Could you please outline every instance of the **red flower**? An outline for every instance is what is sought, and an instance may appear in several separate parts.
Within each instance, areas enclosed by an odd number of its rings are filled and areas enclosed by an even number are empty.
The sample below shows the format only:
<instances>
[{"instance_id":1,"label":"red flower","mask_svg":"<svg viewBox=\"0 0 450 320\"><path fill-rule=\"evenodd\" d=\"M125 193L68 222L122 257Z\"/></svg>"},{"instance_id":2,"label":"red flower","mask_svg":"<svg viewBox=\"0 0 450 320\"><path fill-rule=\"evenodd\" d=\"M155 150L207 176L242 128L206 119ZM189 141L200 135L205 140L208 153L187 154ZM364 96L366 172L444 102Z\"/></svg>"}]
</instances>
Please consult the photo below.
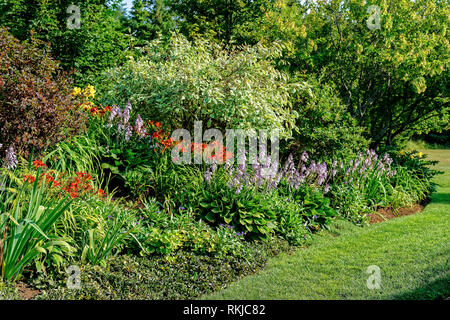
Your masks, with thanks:
<instances>
[{"instance_id":1,"label":"red flower","mask_svg":"<svg viewBox=\"0 0 450 320\"><path fill-rule=\"evenodd\" d=\"M152 134L152 138L156 138L156 139L160 138L160 133L159 132L155 132Z\"/></svg>"},{"instance_id":2,"label":"red flower","mask_svg":"<svg viewBox=\"0 0 450 320\"><path fill-rule=\"evenodd\" d=\"M48 174L46 174L45 177L46 178L46 182L53 182L54 181L54 177Z\"/></svg>"},{"instance_id":3,"label":"red flower","mask_svg":"<svg viewBox=\"0 0 450 320\"><path fill-rule=\"evenodd\" d=\"M30 184L35 182L35 180L36 180L34 176L30 175L24 175L24 180L22 181L26 182L30 183Z\"/></svg>"},{"instance_id":4,"label":"red flower","mask_svg":"<svg viewBox=\"0 0 450 320\"><path fill-rule=\"evenodd\" d=\"M33 161L33 162L35 169L39 168L40 167L44 168L46 165L40 160L37 160Z\"/></svg>"},{"instance_id":5,"label":"red flower","mask_svg":"<svg viewBox=\"0 0 450 320\"><path fill-rule=\"evenodd\" d=\"M82 178L86 175L86 173L79 171L81 172L76 172L76 175L79 176L77 177L81 179Z\"/></svg>"}]
</instances>

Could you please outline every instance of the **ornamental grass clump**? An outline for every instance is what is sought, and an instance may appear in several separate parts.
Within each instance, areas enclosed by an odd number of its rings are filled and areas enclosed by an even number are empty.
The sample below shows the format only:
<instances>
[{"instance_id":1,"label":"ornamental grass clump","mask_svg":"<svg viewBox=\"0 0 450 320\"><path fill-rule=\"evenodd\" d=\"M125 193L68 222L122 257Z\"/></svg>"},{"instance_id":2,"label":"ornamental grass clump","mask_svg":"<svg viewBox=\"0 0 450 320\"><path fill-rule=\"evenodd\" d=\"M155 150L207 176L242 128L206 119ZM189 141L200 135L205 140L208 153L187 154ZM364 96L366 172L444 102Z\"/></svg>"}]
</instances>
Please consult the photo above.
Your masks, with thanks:
<instances>
[{"instance_id":1,"label":"ornamental grass clump","mask_svg":"<svg viewBox=\"0 0 450 320\"><path fill-rule=\"evenodd\" d=\"M5 187L0 190L0 232L0 268L1 272L0 279L9 280L16 280L21 274L24 268L31 264L39 255L47 253L48 248L56 246L70 247L68 243L62 238L52 235L51 231L57 221L69 208L73 200L68 196L63 196L48 191L45 178L40 181L41 169L39 167L35 175L27 177L25 181L17 186L11 174L2 172L0 176L1 182Z\"/></svg>"}]
</instances>

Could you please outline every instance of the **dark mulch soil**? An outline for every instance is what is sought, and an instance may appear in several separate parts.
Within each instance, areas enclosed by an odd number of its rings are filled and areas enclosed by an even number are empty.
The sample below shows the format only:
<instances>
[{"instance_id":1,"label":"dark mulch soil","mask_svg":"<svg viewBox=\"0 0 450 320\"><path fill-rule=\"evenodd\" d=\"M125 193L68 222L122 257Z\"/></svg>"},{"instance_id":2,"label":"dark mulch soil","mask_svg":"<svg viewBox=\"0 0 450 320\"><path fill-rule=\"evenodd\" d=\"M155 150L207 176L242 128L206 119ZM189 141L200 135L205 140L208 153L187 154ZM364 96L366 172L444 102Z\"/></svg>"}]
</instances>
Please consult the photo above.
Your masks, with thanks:
<instances>
[{"instance_id":1,"label":"dark mulch soil","mask_svg":"<svg viewBox=\"0 0 450 320\"><path fill-rule=\"evenodd\" d=\"M41 291L31 289L28 285L22 282L19 282L16 286L20 295L24 300L28 300L41 293L39 292Z\"/></svg>"},{"instance_id":2,"label":"dark mulch soil","mask_svg":"<svg viewBox=\"0 0 450 320\"><path fill-rule=\"evenodd\" d=\"M416 204L411 206L394 209L392 207L380 208L376 210L376 213L369 214L370 224L381 222L398 217L410 215L418 213L422 211L424 207L422 204Z\"/></svg>"}]
</instances>

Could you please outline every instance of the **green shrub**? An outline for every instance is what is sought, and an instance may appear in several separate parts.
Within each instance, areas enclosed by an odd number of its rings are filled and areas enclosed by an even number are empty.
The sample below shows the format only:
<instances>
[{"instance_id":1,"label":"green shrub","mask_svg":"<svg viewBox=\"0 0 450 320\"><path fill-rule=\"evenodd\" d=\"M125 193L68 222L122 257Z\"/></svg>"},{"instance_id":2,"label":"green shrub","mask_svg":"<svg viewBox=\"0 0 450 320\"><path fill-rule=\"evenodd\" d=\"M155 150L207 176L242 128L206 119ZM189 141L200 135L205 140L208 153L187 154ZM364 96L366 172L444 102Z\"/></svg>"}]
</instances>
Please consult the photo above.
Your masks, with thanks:
<instances>
[{"instance_id":1,"label":"green shrub","mask_svg":"<svg viewBox=\"0 0 450 320\"><path fill-rule=\"evenodd\" d=\"M149 201L145 202L145 207L139 210L140 220L140 224L134 235L138 246L129 245L128 247L140 251L141 254L150 254L154 253L158 254L167 255L181 250L201 255L222 256L230 254L234 256L245 257L246 253L244 249L243 239L243 235L237 234L232 226L220 226L214 229L201 220L196 220L192 211L182 207L175 211L172 207L161 208L153 198Z\"/></svg>"},{"instance_id":2,"label":"green shrub","mask_svg":"<svg viewBox=\"0 0 450 320\"><path fill-rule=\"evenodd\" d=\"M368 142L362 135L362 130L351 116L346 107L340 100L332 85L321 83L313 78L308 78L308 84L303 89L298 91L293 100L294 109L299 115L296 120L296 129L293 133L293 139L288 141L285 149L284 154L292 153L298 159L303 151L307 151L316 161L321 160L330 161L344 157L356 156L361 150L365 150L368 146Z\"/></svg>"},{"instance_id":3,"label":"green shrub","mask_svg":"<svg viewBox=\"0 0 450 320\"><path fill-rule=\"evenodd\" d=\"M138 60L131 59L121 67L108 71L108 79L104 82L103 97L105 103L118 103L123 104L130 100L142 116L155 119L173 127L191 128L194 120L203 120L206 126L222 129L229 128L280 129L283 136L289 136L294 123L296 112L289 107L290 96L298 85L289 84L289 76L276 70L272 58L280 55L280 50L275 48L265 48L261 46L237 48L231 51L223 50L221 45L202 40L191 43L182 36L174 34L166 43L160 39L153 40Z\"/></svg>"},{"instance_id":4,"label":"green shrub","mask_svg":"<svg viewBox=\"0 0 450 320\"><path fill-rule=\"evenodd\" d=\"M33 148L36 155L45 148L76 133L83 125L83 116L76 108L74 99L70 94L71 81L66 74L61 72L57 63L48 54L49 48L41 49L43 43L35 39L30 42L20 42L16 39L4 28L0 28L0 45L2 52L0 56L0 140L4 147L0 152L12 145L19 152L23 151L26 156Z\"/></svg>"},{"instance_id":5,"label":"green shrub","mask_svg":"<svg viewBox=\"0 0 450 320\"><path fill-rule=\"evenodd\" d=\"M81 261L84 263L88 261L92 264L105 263L105 259L111 254L113 250L120 251L124 249L125 241L134 230L132 224L137 222L136 217L125 208L109 202L109 205L105 203L107 201L97 201L93 207L86 203L83 205L83 209L87 211L87 215L78 218L88 219L92 227L79 229L83 234ZM80 213L83 214L82 209Z\"/></svg>"},{"instance_id":6,"label":"green shrub","mask_svg":"<svg viewBox=\"0 0 450 320\"><path fill-rule=\"evenodd\" d=\"M344 160L339 162L333 162L333 173L329 181L330 191L327 195L331 201L331 205L343 216L355 222L361 223L365 221L365 215L379 207L397 207L415 204L425 200L434 189L432 178L439 172L428 167L437 162L425 160L426 156L416 151L405 152L405 151L390 150L380 157L372 150L368 150L365 155L361 154L357 157Z\"/></svg>"},{"instance_id":7,"label":"green shrub","mask_svg":"<svg viewBox=\"0 0 450 320\"><path fill-rule=\"evenodd\" d=\"M214 177L210 183L203 181L203 186L193 198L189 205L197 210L201 218L215 226L222 224L231 225L235 226L239 232L245 232L248 238L253 238L268 237L273 235L276 228L276 213L273 208L269 194L264 195L253 188L248 188L244 187L238 191L234 188L229 187L229 182L228 171L221 167L215 172Z\"/></svg>"},{"instance_id":8,"label":"green shrub","mask_svg":"<svg viewBox=\"0 0 450 320\"><path fill-rule=\"evenodd\" d=\"M200 217L213 225L228 224L236 227L238 232L245 233L247 239L254 239L272 237L276 234L294 244L299 244L304 241L310 231L318 230L330 223L332 218L337 213L329 206L329 200L314 186L305 183L293 188L290 183L292 178L286 169L280 170L274 178L261 176L257 166L248 167L240 165L236 168L230 165L218 167L212 173L209 168L205 174L205 178L200 187L188 191L193 193L192 200L187 204L198 213ZM276 179L280 180L277 186Z\"/></svg>"},{"instance_id":9,"label":"green shrub","mask_svg":"<svg viewBox=\"0 0 450 320\"><path fill-rule=\"evenodd\" d=\"M389 153L393 155L394 163L394 167L396 171L396 175L393 177L391 201L395 202L399 206L403 206L423 202L435 189L435 185L432 180L435 175L442 173L436 170L431 169L431 166L439 162L426 160L427 155L415 150L411 151L399 151L393 150Z\"/></svg>"},{"instance_id":10,"label":"green shrub","mask_svg":"<svg viewBox=\"0 0 450 320\"><path fill-rule=\"evenodd\" d=\"M333 188L329 195L331 201L331 205L337 212L341 216L349 220L358 224L361 224L367 221L366 220L367 214L371 212L372 210L367 202L363 191L351 184L336 184Z\"/></svg>"},{"instance_id":11,"label":"green shrub","mask_svg":"<svg viewBox=\"0 0 450 320\"><path fill-rule=\"evenodd\" d=\"M303 214L303 209L299 202L291 201L291 199L280 196L274 197L271 198L272 204L277 213L277 228L276 233L282 238L288 241L290 244L297 245L304 243L309 234Z\"/></svg>"}]
</instances>

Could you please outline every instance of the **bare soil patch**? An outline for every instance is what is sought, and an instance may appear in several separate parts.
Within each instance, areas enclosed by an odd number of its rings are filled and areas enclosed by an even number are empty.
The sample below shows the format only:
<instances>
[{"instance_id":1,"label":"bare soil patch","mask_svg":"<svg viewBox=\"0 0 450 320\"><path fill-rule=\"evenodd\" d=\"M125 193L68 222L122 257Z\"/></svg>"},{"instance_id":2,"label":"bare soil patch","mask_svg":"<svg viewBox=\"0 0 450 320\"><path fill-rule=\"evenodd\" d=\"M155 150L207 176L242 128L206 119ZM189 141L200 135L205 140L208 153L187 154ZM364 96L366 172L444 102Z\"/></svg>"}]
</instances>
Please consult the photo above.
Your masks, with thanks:
<instances>
[{"instance_id":1,"label":"bare soil patch","mask_svg":"<svg viewBox=\"0 0 450 320\"><path fill-rule=\"evenodd\" d=\"M421 204L416 204L414 205L395 209L391 207L381 208L377 209L375 213L369 214L370 224L382 222L391 219L399 217L404 216L415 214L421 212L425 207Z\"/></svg>"},{"instance_id":2,"label":"bare soil patch","mask_svg":"<svg viewBox=\"0 0 450 320\"><path fill-rule=\"evenodd\" d=\"M40 291L31 289L28 285L22 282L19 282L16 286L20 295L24 300L28 300L31 299L37 295L40 294Z\"/></svg>"}]
</instances>

